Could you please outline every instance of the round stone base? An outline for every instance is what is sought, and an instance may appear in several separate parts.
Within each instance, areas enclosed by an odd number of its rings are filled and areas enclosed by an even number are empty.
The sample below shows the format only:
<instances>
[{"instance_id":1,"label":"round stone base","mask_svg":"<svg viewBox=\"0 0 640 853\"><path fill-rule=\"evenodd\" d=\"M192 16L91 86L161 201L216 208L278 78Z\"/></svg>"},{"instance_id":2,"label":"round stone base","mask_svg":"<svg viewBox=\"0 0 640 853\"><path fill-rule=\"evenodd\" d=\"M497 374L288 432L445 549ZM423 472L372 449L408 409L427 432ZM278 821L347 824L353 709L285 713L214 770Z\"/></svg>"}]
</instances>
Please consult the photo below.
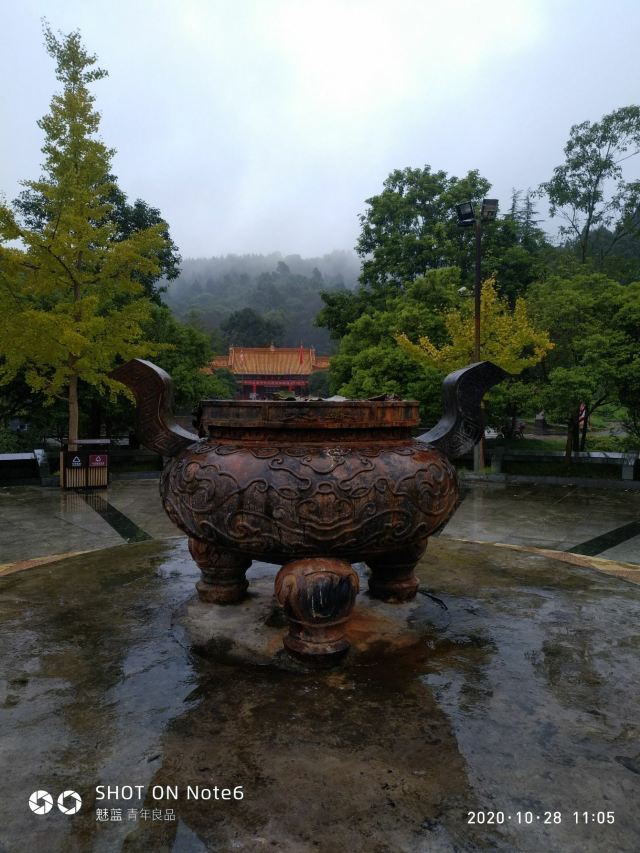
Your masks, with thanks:
<instances>
[{"instance_id":1,"label":"round stone base","mask_svg":"<svg viewBox=\"0 0 640 853\"><path fill-rule=\"evenodd\" d=\"M173 631L183 645L189 645L201 655L232 663L272 665L282 669L296 670L341 664L348 667L376 656L384 656L424 645L425 634L430 636L447 622L446 613L434 601L421 595L401 605L373 598L365 592L357 596L355 606L340 635L333 638L323 636L316 655L309 636L298 639L291 632L291 624L283 607L279 605L274 596L274 582L279 566L255 561L248 572L249 588L247 596L232 607L216 607L192 595L173 615ZM366 588L368 569L363 563L353 565L359 576L361 588Z\"/></svg>"}]
</instances>

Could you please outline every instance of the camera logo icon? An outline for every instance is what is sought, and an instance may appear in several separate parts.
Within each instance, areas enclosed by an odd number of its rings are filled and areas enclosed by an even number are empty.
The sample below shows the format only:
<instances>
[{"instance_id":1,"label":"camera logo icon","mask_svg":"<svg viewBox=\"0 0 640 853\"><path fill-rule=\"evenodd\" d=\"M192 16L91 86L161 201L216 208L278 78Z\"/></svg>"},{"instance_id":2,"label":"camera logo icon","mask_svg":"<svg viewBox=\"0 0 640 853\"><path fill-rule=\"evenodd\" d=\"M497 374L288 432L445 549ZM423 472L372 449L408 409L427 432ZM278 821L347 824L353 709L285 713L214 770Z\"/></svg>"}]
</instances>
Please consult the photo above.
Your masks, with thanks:
<instances>
[{"instance_id":1,"label":"camera logo icon","mask_svg":"<svg viewBox=\"0 0 640 853\"><path fill-rule=\"evenodd\" d=\"M59 809L63 814L72 815L77 813L80 809L82 804L82 800L79 794L72 790L67 790L60 794L57 800L57 804Z\"/></svg>"},{"instance_id":2,"label":"camera logo icon","mask_svg":"<svg viewBox=\"0 0 640 853\"><path fill-rule=\"evenodd\" d=\"M76 792L72 790L66 790L58 796L57 801L58 808L61 813L68 815L76 814L80 810L82 803L81 796ZM53 798L51 794L44 790L37 790L30 795L29 802L29 807L36 815L43 815L49 813L53 806Z\"/></svg>"},{"instance_id":3,"label":"camera logo icon","mask_svg":"<svg viewBox=\"0 0 640 853\"><path fill-rule=\"evenodd\" d=\"M35 814L40 815L46 814L53 808L53 798L47 791L41 790L37 790L29 797L29 807Z\"/></svg>"}]
</instances>

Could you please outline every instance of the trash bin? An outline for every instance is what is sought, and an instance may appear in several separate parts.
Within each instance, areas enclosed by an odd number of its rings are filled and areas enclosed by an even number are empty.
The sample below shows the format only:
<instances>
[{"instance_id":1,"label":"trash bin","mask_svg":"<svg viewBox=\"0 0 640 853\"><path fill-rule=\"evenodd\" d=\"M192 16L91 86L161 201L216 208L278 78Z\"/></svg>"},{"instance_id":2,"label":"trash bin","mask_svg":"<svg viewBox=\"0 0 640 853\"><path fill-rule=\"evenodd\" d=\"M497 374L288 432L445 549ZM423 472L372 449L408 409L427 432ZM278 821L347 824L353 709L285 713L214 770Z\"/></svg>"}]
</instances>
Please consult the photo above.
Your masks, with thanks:
<instances>
[{"instance_id":1,"label":"trash bin","mask_svg":"<svg viewBox=\"0 0 640 853\"><path fill-rule=\"evenodd\" d=\"M73 488L86 488L86 455L80 448L71 452L66 444L60 454L60 483L61 487L66 489Z\"/></svg>"},{"instance_id":2,"label":"trash bin","mask_svg":"<svg viewBox=\"0 0 640 853\"><path fill-rule=\"evenodd\" d=\"M109 460L108 448L110 443L109 439L85 439L77 441L77 448L69 451L68 445L64 445L61 453L60 466L60 486L65 489L78 488L106 488L108 484Z\"/></svg>"}]
</instances>

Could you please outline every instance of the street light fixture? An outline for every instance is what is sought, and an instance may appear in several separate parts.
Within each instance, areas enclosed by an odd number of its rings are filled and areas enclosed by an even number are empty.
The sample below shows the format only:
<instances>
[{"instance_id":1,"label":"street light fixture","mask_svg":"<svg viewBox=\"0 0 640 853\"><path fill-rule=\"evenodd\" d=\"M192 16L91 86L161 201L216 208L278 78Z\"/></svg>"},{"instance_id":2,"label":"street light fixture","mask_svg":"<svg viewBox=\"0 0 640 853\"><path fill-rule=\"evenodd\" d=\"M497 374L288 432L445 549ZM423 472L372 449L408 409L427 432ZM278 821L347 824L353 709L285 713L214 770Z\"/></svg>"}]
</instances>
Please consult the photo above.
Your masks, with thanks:
<instances>
[{"instance_id":1,"label":"street light fixture","mask_svg":"<svg viewBox=\"0 0 640 853\"><path fill-rule=\"evenodd\" d=\"M481 257L482 223L488 221L494 221L497 215L499 203L497 199L484 199L478 215L472 201L456 204L457 223L462 227L474 226L475 234L475 271L474 294L474 362L480 362L480 326L481 304ZM474 470L478 473L484 466L483 441L474 447Z\"/></svg>"},{"instance_id":2,"label":"street light fixture","mask_svg":"<svg viewBox=\"0 0 640 853\"><path fill-rule=\"evenodd\" d=\"M459 225L463 226L475 224L475 213L473 205L471 202L466 202L456 205L456 209Z\"/></svg>"},{"instance_id":3,"label":"street light fixture","mask_svg":"<svg viewBox=\"0 0 640 853\"><path fill-rule=\"evenodd\" d=\"M487 221L496 219L499 203L497 199L483 199L481 210L481 219Z\"/></svg>"},{"instance_id":4,"label":"street light fixture","mask_svg":"<svg viewBox=\"0 0 640 853\"><path fill-rule=\"evenodd\" d=\"M461 227L475 226L475 285L474 289L475 303L474 319L475 323L474 350L474 358L476 362L480 361L480 317L481 295L481 250L482 222L491 221L496 219L499 203L497 199L489 199L484 198L478 216L474 204L470 201L461 203L456 205L456 211L458 223Z\"/></svg>"}]
</instances>

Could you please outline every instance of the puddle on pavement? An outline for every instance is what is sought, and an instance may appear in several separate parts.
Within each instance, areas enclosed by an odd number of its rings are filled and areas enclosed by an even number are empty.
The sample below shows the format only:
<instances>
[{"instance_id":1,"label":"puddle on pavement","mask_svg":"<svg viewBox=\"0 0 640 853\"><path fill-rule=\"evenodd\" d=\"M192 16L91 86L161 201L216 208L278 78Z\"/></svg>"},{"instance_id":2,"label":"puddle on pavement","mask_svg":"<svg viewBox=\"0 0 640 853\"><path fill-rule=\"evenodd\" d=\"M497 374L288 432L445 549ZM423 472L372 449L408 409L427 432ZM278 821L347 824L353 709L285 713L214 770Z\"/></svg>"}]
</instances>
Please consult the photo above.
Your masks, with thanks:
<instances>
[{"instance_id":1,"label":"puddle on pavement","mask_svg":"<svg viewBox=\"0 0 640 853\"><path fill-rule=\"evenodd\" d=\"M422 585L444 601L447 611L425 596L411 621L418 642L393 650L373 647L332 671L307 673L207 659L192 653L172 627L172 615L191 594L197 573L181 541L121 546L0 579L1 731L2 753L0 851L179 851L277 849L281 851L471 851L478 850L637 851L639 847L640 723L637 681L640 589L618 579L532 555L439 540L433 543L420 569ZM84 803L78 815L33 815L27 804L30 793L78 790ZM243 801L187 800L186 787L215 787L243 787ZM143 785L142 800L98 802L96 785ZM127 819L127 808L174 809L175 821ZM573 812L615 812L615 824L576 824ZM501 826L469 825L468 812L504 812ZM152 786L179 786L180 799L152 799ZM97 807L122 807L122 822L96 820ZM545 812L561 812L561 824L544 824Z\"/></svg>"}]
</instances>

